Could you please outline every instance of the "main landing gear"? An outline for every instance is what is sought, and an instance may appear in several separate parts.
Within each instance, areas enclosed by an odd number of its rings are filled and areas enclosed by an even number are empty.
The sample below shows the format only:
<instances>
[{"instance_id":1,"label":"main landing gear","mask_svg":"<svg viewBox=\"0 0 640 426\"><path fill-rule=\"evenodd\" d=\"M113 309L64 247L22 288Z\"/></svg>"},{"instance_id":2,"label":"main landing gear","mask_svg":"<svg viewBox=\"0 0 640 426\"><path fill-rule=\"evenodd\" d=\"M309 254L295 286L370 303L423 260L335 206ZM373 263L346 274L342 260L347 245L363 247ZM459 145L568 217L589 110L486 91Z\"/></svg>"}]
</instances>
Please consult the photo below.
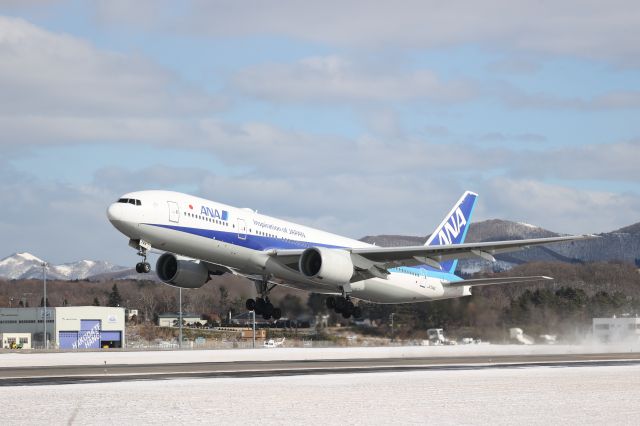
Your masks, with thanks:
<instances>
[{"instance_id":1,"label":"main landing gear","mask_svg":"<svg viewBox=\"0 0 640 426\"><path fill-rule=\"evenodd\" d=\"M355 306L348 295L345 297L335 296L331 296L327 297L326 302L327 308L332 309L338 314L341 314L346 320L352 316L356 319L362 317L362 310L359 306Z\"/></svg>"},{"instance_id":2,"label":"main landing gear","mask_svg":"<svg viewBox=\"0 0 640 426\"><path fill-rule=\"evenodd\" d=\"M245 305L248 311L255 311L256 315L262 315L263 319L268 320L272 318L277 321L282 317L282 313L281 309L273 306L268 297L269 292L275 287L275 283L270 289L268 286L268 281L264 280L265 281L255 281L256 289L260 296L255 299L247 299Z\"/></svg>"}]
</instances>

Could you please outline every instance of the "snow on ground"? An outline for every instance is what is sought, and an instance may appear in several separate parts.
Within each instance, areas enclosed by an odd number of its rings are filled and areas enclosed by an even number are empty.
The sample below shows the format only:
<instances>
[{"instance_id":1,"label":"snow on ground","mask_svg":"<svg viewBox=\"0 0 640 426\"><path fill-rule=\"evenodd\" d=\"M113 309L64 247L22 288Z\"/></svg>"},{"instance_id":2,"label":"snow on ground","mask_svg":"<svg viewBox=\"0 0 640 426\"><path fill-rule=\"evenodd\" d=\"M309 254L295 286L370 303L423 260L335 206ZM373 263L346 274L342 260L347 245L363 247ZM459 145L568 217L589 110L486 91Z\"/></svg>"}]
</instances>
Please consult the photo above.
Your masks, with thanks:
<instances>
[{"instance_id":1,"label":"snow on ground","mask_svg":"<svg viewBox=\"0 0 640 426\"><path fill-rule=\"evenodd\" d=\"M303 424L308 425L341 424L484 424L511 425L515 423L531 425L566 424L637 424L640 393L640 366L607 366L603 367L539 367L471 370L452 370L273 377L194 379L36 386L0 387L0 398L5 419L24 424L188 424Z\"/></svg>"},{"instance_id":2,"label":"snow on ground","mask_svg":"<svg viewBox=\"0 0 640 426\"><path fill-rule=\"evenodd\" d=\"M77 365L112 364L136 364L214 362L293 360L380 358L396 358L499 355L526 355L640 352L640 343L631 343L618 345L472 345L446 346L359 347L309 348L302 348L195 350L139 351L118 351L33 353L23 352L0 353L0 367L16 367L66 365Z\"/></svg>"}]
</instances>

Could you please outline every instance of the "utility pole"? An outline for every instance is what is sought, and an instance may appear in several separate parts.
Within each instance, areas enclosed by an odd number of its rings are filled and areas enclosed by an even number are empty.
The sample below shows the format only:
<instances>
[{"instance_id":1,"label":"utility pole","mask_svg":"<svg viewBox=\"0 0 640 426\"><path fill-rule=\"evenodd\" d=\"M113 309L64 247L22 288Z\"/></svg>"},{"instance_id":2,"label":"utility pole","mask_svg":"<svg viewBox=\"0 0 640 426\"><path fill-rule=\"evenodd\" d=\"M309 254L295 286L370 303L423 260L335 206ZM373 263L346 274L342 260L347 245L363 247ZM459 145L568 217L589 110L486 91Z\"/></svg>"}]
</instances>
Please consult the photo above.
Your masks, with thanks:
<instances>
[{"instance_id":1,"label":"utility pole","mask_svg":"<svg viewBox=\"0 0 640 426\"><path fill-rule=\"evenodd\" d=\"M390 315L391 325L391 332L392 342L394 339L394 319L395 313L391 313Z\"/></svg>"},{"instance_id":2,"label":"utility pole","mask_svg":"<svg viewBox=\"0 0 640 426\"><path fill-rule=\"evenodd\" d=\"M182 348L183 332L183 323L182 302L182 287L179 287L179 348Z\"/></svg>"},{"instance_id":3,"label":"utility pole","mask_svg":"<svg viewBox=\"0 0 640 426\"><path fill-rule=\"evenodd\" d=\"M43 303L43 312L44 334L44 341L45 349L48 350L47 327L47 286L46 288L47 280L46 269L48 265L47 265L46 261L42 263L43 273L44 296Z\"/></svg>"},{"instance_id":4,"label":"utility pole","mask_svg":"<svg viewBox=\"0 0 640 426\"><path fill-rule=\"evenodd\" d=\"M255 310L252 310L253 318L253 346L251 347L255 348L256 332L256 327L255 314Z\"/></svg>"}]
</instances>

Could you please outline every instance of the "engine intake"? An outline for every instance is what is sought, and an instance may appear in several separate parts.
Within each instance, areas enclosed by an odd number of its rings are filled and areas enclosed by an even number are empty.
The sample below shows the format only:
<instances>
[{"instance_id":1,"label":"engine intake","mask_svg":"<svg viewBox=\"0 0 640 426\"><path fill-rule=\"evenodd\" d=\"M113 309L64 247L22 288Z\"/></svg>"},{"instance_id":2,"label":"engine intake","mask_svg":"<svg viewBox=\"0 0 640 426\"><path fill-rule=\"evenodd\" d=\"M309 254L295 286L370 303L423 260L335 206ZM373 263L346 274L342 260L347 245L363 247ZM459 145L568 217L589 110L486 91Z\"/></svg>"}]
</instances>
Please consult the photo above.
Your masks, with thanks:
<instances>
[{"instance_id":1,"label":"engine intake","mask_svg":"<svg viewBox=\"0 0 640 426\"><path fill-rule=\"evenodd\" d=\"M313 247L305 250L302 254L299 260L299 269L302 274L309 278L325 284L338 285L343 285L349 283L354 273L354 266L349 252L339 249L331 249L320 247Z\"/></svg>"},{"instance_id":2,"label":"engine intake","mask_svg":"<svg viewBox=\"0 0 640 426\"><path fill-rule=\"evenodd\" d=\"M156 272L161 281L165 283L184 288L200 288L208 281L209 275L208 268L197 260L187 258L179 257L172 253L167 252L160 256L156 264Z\"/></svg>"}]
</instances>

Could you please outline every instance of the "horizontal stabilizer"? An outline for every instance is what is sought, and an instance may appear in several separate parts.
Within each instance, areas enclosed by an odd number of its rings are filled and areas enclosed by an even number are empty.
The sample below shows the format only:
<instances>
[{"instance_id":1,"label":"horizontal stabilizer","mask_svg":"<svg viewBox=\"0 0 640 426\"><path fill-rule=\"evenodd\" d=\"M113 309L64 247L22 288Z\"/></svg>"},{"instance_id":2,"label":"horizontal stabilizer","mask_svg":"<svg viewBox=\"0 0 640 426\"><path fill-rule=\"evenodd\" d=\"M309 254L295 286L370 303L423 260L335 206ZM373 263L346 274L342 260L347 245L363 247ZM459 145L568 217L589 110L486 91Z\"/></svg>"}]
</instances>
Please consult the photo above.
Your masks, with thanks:
<instances>
[{"instance_id":1,"label":"horizontal stabilizer","mask_svg":"<svg viewBox=\"0 0 640 426\"><path fill-rule=\"evenodd\" d=\"M549 280L553 280L553 278L546 276L527 276L523 277L511 277L491 278L487 278L471 279L451 282L446 285L450 287L471 286L477 286L496 285L517 283Z\"/></svg>"}]
</instances>

